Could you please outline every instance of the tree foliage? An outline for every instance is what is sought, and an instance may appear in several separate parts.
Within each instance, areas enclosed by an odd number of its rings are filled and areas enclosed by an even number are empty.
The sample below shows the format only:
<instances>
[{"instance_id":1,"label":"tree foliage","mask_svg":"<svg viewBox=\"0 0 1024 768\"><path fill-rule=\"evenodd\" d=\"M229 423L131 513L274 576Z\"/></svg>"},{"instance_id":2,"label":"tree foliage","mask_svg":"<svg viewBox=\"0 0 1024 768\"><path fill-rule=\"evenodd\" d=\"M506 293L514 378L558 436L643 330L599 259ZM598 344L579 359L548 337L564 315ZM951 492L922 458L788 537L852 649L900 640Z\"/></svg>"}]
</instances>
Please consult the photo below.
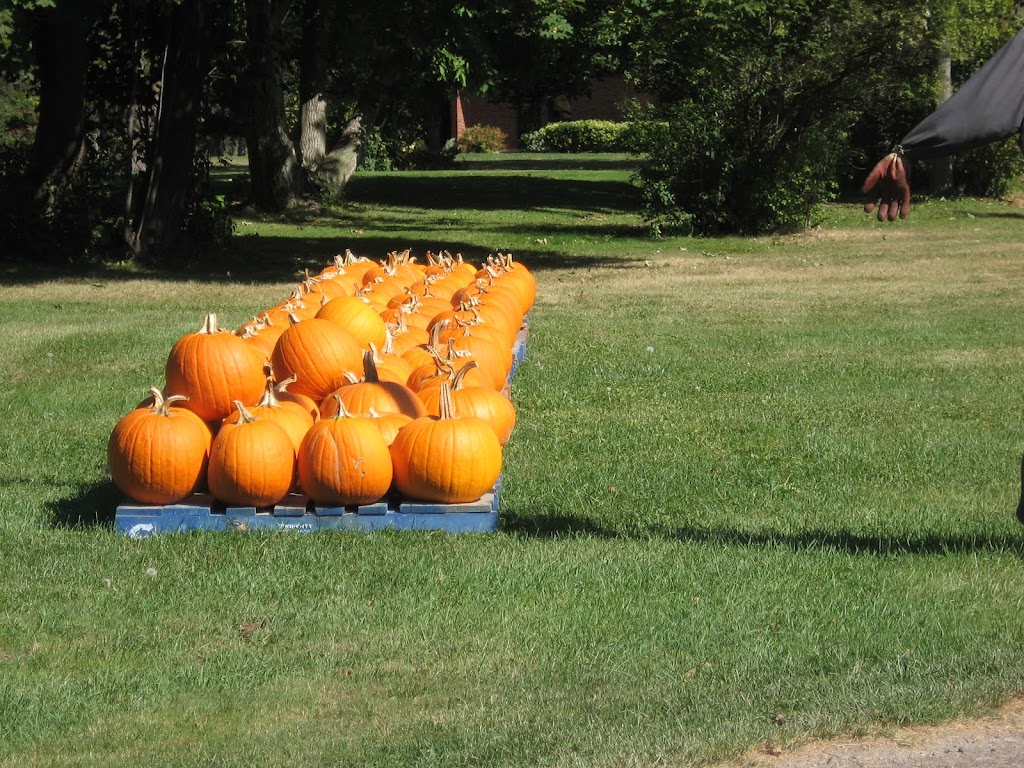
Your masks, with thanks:
<instances>
[{"instance_id":1,"label":"tree foliage","mask_svg":"<svg viewBox=\"0 0 1024 768\"><path fill-rule=\"evenodd\" d=\"M673 227L701 233L758 233L807 225L821 202L834 198L843 180L860 173L851 158L861 167L884 145L886 150L934 106L934 51L946 23L958 29L960 61L990 55L1007 19L1002 5L994 0L976 3L969 33L962 18L949 10L940 26L937 4L914 2L897 7L875 0L797 0L790 2L691 0L670 3L636 0L626 10L635 57L629 69L637 85L656 94L659 102L639 148L651 158L639 175L649 219L655 229ZM986 29L986 45L976 44Z\"/></svg>"}]
</instances>

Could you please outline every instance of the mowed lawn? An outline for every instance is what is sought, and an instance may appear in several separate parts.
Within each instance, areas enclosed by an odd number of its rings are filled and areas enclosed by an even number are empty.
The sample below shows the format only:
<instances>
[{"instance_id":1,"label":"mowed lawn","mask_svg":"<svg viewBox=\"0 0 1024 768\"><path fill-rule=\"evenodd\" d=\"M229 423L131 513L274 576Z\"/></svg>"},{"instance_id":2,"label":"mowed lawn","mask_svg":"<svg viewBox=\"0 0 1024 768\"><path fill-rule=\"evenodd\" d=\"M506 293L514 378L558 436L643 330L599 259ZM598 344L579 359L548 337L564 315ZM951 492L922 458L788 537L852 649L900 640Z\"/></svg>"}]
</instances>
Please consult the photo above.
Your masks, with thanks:
<instances>
[{"instance_id":1,"label":"mowed lawn","mask_svg":"<svg viewBox=\"0 0 1024 768\"><path fill-rule=\"evenodd\" d=\"M21 268L4 272L0 286L0 404L5 424L0 473L0 766L701 766L736 760L749 750L984 713L1024 690L1024 527L1015 520L1024 438L1024 209L994 200L919 204L905 223L880 225L851 204L830 206L814 230L799 235L743 239L647 238L624 158L471 158L453 172L356 175L343 205L258 221L240 208L232 250L161 272L114 266L62 275ZM538 277L527 355L512 384L519 420L505 456L498 533L205 533L129 541L111 529L119 496L105 473L105 442L115 422L158 384L172 343L213 311L231 328L288 295L298 280L346 249L376 258L392 250L460 252L472 262L510 251Z\"/></svg>"}]
</instances>

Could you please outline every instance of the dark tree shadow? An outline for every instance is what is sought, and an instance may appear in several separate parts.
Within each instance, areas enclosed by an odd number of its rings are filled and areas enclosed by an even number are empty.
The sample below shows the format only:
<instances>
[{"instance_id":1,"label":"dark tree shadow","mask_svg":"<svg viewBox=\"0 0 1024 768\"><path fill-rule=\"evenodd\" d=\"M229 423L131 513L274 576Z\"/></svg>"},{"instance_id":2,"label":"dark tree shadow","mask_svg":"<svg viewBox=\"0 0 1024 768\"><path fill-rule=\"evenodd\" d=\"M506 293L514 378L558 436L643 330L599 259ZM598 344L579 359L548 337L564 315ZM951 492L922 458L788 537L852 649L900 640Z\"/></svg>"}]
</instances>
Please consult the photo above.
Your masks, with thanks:
<instances>
[{"instance_id":1,"label":"dark tree shadow","mask_svg":"<svg viewBox=\"0 0 1024 768\"><path fill-rule=\"evenodd\" d=\"M769 549L783 548L794 551L821 551L873 556L927 556L984 552L1005 552L1024 559L1024 527L1017 533L950 536L925 532L899 537L865 535L848 531L827 531L808 529L797 532L766 531L752 532L726 526L698 526L636 523L621 527L606 526L583 516L553 510L524 514L511 510L501 510L501 527L503 532L530 538L557 539L578 537L608 539L660 540Z\"/></svg>"}]
</instances>

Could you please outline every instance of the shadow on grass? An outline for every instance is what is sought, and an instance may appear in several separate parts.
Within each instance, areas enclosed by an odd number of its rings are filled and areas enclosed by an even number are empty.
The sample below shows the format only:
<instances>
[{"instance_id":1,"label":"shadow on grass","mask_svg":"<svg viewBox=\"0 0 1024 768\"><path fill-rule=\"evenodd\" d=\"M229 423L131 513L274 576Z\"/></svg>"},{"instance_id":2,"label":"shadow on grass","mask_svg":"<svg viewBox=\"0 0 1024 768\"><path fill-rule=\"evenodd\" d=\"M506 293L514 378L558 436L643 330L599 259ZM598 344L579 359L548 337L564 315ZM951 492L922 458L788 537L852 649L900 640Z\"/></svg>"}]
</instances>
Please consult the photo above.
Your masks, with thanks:
<instances>
[{"instance_id":1,"label":"shadow on grass","mask_svg":"<svg viewBox=\"0 0 1024 768\"><path fill-rule=\"evenodd\" d=\"M113 527L117 506L121 503L123 496L113 483L108 480L81 486L76 494L44 504L50 523L54 528L69 529L85 529L97 527Z\"/></svg>"},{"instance_id":2,"label":"shadow on grass","mask_svg":"<svg viewBox=\"0 0 1024 768\"><path fill-rule=\"evenodd\" d=\"M638 524L628 528L609 527L582 517L553 512L525 515L502 511L501 528L504 532L529 538L549 539L583 537L610 539L657 539L691 543L766 548L785 548L794 551L840 552L853 555L892 556L909 555L926 556L983 552L1005 552L1024 558L1024 526L1018 535L1008 534L948 535L923 532L919 534L895 537L862 535L846 531L822 531L810 529L797 532L768 531L754 532L725 527L705 527Z\"/></svg>"},{"instance_id":3,"label":"shadow on grass","mask_svg":"<svg viewBox=\"0 0 1024 768\"><path fill-rule=\"evenodd\" d=\"M112 282L147 279L220 283L299 282L307 269L314 274L348 249L359 255L371 258L382 258L392 251L409 249L421 259L426 251L460 253L474 263L481 262L488 254L512 250L500 248L484 249L477 244L447 240L440 236L437 240L392 238L354 234L348 236L302 237L250 236L235 236L230 249L170 267L137 267L129 270L106 264L57 265L23 264L0 274L0 283L8 285L35 285L57 279L78 279L83 281ZM626 259L570 256L549 249L514 249L513 256L534 271L562 268L627 265Z\"/></svg>"},{"instance_id":4,"label":"shadow on grass","mask_svg":"<svg viewBox=\"0 0 1024 768\"><path fill-rule=\"evenodd\" d=\"M354 176L345 188L345 200L359 203L405 206L428 210L566 209L596 213L618 213L638 211L640 199L638 190L627 181L582 179L559 179L543 176L489 174L477 176L403 176L400 183L388 176Z\"/></svg>"}]
</instances>

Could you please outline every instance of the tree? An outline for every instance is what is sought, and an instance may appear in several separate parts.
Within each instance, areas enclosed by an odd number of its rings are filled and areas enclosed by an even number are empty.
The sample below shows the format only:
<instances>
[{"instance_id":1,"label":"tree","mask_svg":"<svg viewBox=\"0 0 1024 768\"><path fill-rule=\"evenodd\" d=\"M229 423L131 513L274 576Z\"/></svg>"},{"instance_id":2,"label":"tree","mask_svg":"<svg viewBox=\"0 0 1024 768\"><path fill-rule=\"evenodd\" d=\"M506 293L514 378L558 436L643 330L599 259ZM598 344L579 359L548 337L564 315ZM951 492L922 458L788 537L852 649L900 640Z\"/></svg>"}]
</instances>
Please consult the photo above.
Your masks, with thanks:
<instances>
[{"instance_id":1,"label":"tree","mask_svg":"<svg viewBox=\"0 0 1024 768\"><path fill-rule=\"evenodd\" d=\"M539 129L542 110L545 106L556 113L574 98L585 94L595 79L621 72L622 32L621 2L617 0L518 0L490 9L491 19L485 28L489 48L492 52L485 77L476 82L476 86L497 100L517 105L519 109L519 134Z\"/></svg>"},{"instance_id":2,"label":"tree","mask_svg":"<svg viewBox=\"0 0 1024 768\"><path fill-rule=\"evenodd\" d=\"M128 244L133 255L150 260L160 260L175 250L183 233L183 223L195 185L194 168L203 84L208 68L210 26L206 19L203 0L183 0L165 12L164 30L166 35L159 81L159 93L155 113L155 131L151 139L152 152L145 166L142 208L134 217Z\"/></svg>"},{"instance_id":3,"label":"tree","mask_svg":"<svg viewBox=\"0 0 1024 768\"><path fill-rule=\"evenodd\" d=\"M27 167L20 185L22 191L14 196L28 206L26 215L37 216L53 210L81 162L84 150L86 82L89 58L86 36L91 18L83 4L70 0L58 0L54 3L23 3L20 7L32 29L31 41L36 55L39 100L37 129Z\"/></svg>"},{"instance_id":4,"label":"tree","mask_svg":"<svg viewBox=\"0 0 1024 768\"><path fill-rule=\"evenodd\" d=\"M655 228L678 227L703 234L756 233L806 226L820 203L834 197L851 134L861 114L886 93L898 101L908 78L929 63L918 61L924 28L914 3L895 9L878 0L800 0L793 2L690 0L666 4L638 0L628 6L630 38L635 56L628 67L635 83L658 96L661 107L646 126L639 149L650 157L638 176L648 217Z\"/></svg>"}]
</instances>

